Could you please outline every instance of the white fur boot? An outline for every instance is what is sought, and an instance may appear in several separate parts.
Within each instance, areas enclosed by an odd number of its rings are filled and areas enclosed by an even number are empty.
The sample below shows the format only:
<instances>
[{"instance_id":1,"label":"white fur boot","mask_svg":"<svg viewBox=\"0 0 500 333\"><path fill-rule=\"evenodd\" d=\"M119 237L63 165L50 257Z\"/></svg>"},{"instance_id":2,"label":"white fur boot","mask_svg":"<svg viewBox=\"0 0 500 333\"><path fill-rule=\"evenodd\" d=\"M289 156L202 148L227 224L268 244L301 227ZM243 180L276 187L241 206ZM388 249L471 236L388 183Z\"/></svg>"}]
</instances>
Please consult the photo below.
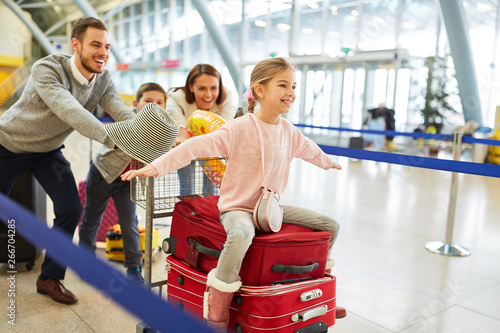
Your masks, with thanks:
<instances>
[{"instance_id":1,"label":"white fur boot","mask_svg":"<svg viewBox=\"0 0 500 333\"><path fill-rule=\"evenodd\" d=\"M335 265L335 261L331 258L327 260L325 269L325 273L327 274L331 274L332 269Z\"/></svg>"},{"instance_id":2,"label":"white fur boot","mask_svg":"<svg viewBox=\"0 0 500 333\"><path fill-rule=\"evenodd\" d=\"M229 320L229 309L234 293L241 288L241 281L236 281L232 283L227 283L216 278L216 269L214 269L208 274L207 281L207 290L204 294L204 311L203 315L206 320L206 326L214 328L218 332L222 333L226 332Z\"/></svg>"}]
</instances>

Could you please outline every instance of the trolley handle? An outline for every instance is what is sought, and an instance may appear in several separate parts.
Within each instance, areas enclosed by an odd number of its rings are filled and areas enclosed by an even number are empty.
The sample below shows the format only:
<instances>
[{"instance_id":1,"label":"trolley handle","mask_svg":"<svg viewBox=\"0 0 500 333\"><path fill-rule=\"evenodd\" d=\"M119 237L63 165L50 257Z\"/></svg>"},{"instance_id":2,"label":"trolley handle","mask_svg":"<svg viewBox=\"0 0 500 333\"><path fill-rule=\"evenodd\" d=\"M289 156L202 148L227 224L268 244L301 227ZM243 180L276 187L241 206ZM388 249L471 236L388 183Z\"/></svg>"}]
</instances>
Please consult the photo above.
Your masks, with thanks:
<instances>
[{"instance_id":1,"label":"trolley handle","mask_svg":"<svg viewBox=\"0 0 500 333\"><path fill-rule=\"evenodd\" d=\"M207 247L198 242L195 238L189 237L188 240L188 244L191 245L195 240L195 244L194 246L197 251L203 254L214 257L219 258L221 253L221 251Z\"/></svg>"},{"instance_id":2,"label":"trolley handle","mask_svg":"<svg viewBox=\"0 0 500 333\"><path fill-rule=\"evenodd\" d=\"M297 274L308 273L313 271L319 268L319 263L314 263L314 262L309 265L299 266L295 266L279 264L276 264L272 266L272 272L277 273L290 273Z\"/></svg>"}]
</instances>

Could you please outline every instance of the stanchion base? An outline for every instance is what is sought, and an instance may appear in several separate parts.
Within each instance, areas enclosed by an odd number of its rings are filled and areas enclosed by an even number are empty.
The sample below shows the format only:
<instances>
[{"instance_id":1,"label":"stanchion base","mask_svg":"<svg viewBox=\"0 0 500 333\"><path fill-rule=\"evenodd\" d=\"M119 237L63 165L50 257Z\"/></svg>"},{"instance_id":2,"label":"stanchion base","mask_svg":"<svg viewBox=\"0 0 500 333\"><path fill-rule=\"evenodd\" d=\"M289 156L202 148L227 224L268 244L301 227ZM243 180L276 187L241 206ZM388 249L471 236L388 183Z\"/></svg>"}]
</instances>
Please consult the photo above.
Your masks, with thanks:
<instances>
[{"instance_id":1,"label":"stanchion base","mask_svg":"<svg viewBox=\"0 0 500 333\"><path fill-rule=\"evenodd\" d=\"M425 244L425 248L429 251L437 254L449 256L459 256L463 257L468 256L472 253L470 251L457 244L453 243L451 244L447 244L441 241L432 241Z\"/></svg>"}]
</instances>

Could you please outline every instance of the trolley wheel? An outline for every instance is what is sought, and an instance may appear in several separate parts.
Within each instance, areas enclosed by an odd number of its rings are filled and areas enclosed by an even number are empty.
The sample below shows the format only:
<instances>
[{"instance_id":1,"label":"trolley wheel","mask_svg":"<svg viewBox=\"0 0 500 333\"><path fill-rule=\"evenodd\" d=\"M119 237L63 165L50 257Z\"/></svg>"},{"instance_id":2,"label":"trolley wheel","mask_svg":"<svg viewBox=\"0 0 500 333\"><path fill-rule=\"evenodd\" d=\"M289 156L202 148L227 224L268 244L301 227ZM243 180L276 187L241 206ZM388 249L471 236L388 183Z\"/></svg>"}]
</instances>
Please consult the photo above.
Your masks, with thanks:
<instances>
[{"instance_id":1,"label":"trolley wheel","mask_svg":"<svg viewBox=\"0 0 500 333\"><path fill-rule=\"evenodd\" d=\"M32 270L32 269L34 266L34 262L29 262L26 264L26 268L28 271Z\"/></svg>"},{"instance_id":2,"label":"trolley wheel","mask_svg":"<svg viewBox=\"0 0 500 333\"><path fill-rule=\"evenodd\" d=\"M170 238L165 238L162 243L162 250L167 254L171 253Z\"/></svg>"}]
</instances>

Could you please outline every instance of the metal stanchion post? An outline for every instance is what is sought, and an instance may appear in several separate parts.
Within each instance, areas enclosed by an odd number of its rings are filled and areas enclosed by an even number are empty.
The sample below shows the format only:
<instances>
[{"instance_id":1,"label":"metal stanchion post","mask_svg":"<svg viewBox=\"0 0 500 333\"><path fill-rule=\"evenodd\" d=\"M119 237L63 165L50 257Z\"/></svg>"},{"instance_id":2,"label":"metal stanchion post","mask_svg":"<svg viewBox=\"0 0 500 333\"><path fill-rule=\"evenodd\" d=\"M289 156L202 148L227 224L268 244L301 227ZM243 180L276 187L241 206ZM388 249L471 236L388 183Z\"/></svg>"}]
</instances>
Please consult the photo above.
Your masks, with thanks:
<instances>
[{"instance_id":1,"label":"metal stanchion post","mask_svg":"<svg viewBox=\"0 0 500 333\"><path fill-rule=\"evenodd\" d=\"M154 177L148 177L146 185L146 195L145 218L145 248L144 271L144 275L145 285L152 288L152 248L153 228L154 206ZM136 323L136 333L158 333L157 331L149 327L148 323L142 322Z\"/></svg>"},{"instance_id":2,"label":"metal stanchion post","mask_svg":"<svg viewBox=\"0 0 500 333\"><path fill-rule=\"evenodd\" d=\"M472 253L470 251L457 244L453 243L452 239L453 237L454 222L455 216L458 185L458 173L453 172L452 176L452 180L448 213L445 242L439 241L433 241L425 243L425 248L433 253L450 256L468 256ZM460 158L462 150L462 141L463 133L459 132L454 132L454 139L453 158L458 161Z\"/></svg>"},{"instance_id":3,"label":"metal stanchion post","mask_svg":"<svg viewBox=\"0 0 500 333\"><path fill-rule=\"evenodd\" d=\"M152 248L153 224L154 202L154 177L148 177L147 182L146 192L145 225L145 252L144 273L145 285L151 285L152 279L151 266L152 268Z\"/></svg>"}]
</instances>

